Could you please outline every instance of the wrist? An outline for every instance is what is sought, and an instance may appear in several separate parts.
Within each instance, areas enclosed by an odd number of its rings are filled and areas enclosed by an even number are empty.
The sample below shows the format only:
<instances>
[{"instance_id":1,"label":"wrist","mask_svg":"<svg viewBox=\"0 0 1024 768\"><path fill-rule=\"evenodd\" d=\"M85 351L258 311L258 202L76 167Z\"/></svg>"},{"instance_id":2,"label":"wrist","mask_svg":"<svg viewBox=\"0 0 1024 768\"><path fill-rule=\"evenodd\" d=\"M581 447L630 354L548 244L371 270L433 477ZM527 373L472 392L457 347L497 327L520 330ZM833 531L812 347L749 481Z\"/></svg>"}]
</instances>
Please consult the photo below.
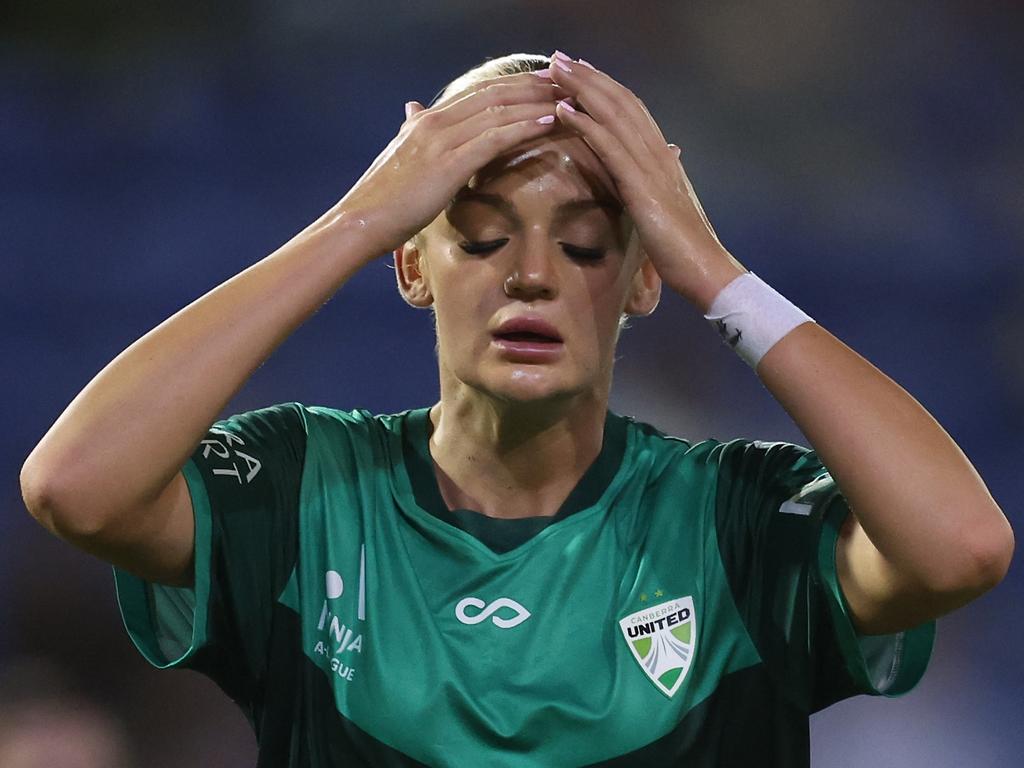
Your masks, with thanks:
<instances>
[{"instance_id":1,"label":"wrist","mask_svg":"<svg viewBox=\"0 0 1024 768\"><path fill-rule=\"evenodd\" d=\"M339 202L326 211L306 228L302 234L317 241L331 244L333 251L362 266L390 252L388 246L375 236L376 229L373 225L374 217L373 213L344 206Z\"/></svg>"},{"instance_id":2,"label":"wrist","mask_svg":"<svg viewBox=\"0 0 1024 768\"><path fill-rule=\"evenodd\" d=\"M704 314L708 312L715 298L732 282L737 278L748 273L747 269L730 254L723 249L720 256L704 261L697 266L698 278L693 283L693 287L683 295Z\"/></svg>"},{"instance_id":3,"label":"wrist","mask_svg":"<svg viewBox=\"0 0 1024 768\"><path fill-rule=\"evenodd\" d=\"M720 335L724 343L731 347L744 361L756 371L759 362L769 349L797 326L814 320L753 273L749 272L735 279L717 295L704 315Z\"/></svg>"},{"instance_id":4,"label":"wrist","mask_svg":"<svg viewBox=\"0 0 1024 768\"><path fill-rule=\"evenodd\" d=\"M729 270L722 273L709 281L695 297L693 301L702 313L706 314L710 309L713 304L715 298L730 284L736 279L744 274L748 274L747 270Z\"/></svg>"}]
</instances>

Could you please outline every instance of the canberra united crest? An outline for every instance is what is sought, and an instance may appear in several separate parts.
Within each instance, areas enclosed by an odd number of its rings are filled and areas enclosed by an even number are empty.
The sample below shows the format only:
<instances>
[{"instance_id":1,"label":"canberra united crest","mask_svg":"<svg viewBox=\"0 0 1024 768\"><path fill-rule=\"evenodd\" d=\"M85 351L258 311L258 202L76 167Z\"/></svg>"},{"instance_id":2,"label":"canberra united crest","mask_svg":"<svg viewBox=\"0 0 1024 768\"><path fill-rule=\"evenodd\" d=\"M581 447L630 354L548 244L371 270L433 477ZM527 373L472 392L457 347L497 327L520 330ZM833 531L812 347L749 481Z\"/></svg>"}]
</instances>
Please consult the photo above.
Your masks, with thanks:
<instances>
[{"instance_id":1,"label":"canberra united crest","mask_svg":"<svg viewBox=\"0 0 1024 768\"><path fill-rule=\"evenodd\" d=\"M665 694L670 697L679 689L689 669L695 650L697 631L693 600L690 595L652 606L622 618L619 623L630 650L641 667L654 684Z\"/></svg>"}]
</instances>

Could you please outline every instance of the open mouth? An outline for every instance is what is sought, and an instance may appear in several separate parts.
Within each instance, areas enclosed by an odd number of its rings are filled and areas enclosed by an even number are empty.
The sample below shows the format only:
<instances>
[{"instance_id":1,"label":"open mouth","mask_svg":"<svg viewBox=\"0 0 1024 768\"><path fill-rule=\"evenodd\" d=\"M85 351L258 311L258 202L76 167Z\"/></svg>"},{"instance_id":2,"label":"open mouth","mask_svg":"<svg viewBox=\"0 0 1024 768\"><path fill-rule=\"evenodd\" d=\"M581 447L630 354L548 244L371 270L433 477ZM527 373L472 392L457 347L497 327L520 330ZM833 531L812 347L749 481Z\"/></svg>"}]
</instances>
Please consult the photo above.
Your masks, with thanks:
<instances>
[{"instance_id":1,"label":"open mouth","mask_svg":"<svg viewBox=\"0 0 1024 768\"><path fill-rule=\"evenodd\" d=\"M502 358L519 363L538 364L555 363L563 354L565 346L555 324L540 315L525 314L508 318L492 331L492 347Z\"/></svg>"},{"instance_id":2,"label":"open mouth","mask_svg":"<svg viewBox=\"0 0 1024 768\"><path fill-rule=\"evenodd\" d=\"M511 332L507 333L494 334L496 338L513 342L548 343L554 344L561 343L561 339L537 333L529 332Z\"/></svg>"}]
</instances>

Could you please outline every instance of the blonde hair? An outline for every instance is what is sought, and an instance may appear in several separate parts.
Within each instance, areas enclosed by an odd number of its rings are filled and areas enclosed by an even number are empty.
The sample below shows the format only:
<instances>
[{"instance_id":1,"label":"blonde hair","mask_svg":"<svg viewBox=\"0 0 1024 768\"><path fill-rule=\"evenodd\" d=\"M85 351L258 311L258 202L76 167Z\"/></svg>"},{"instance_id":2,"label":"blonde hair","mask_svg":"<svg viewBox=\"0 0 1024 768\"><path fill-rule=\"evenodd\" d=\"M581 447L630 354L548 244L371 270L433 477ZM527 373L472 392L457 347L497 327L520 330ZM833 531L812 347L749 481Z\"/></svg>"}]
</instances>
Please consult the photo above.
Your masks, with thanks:
<instances>
[{"instance_id":1,"label":"blonde hair","mask_svg":"<svg viewBox=\"0 0 1024 768\"><path fill-rule=\"evenodd\" d=\"M496 58L490 58L468 70L451 81L439 91L426 106L428 108L451 95L465 90L478 82L501 76L530 72L547 68L550 64L550 59L547 55L524 53L512 53ZM426 247L426 240L421 230L410 239L416 248L421 250Z\"/></svg>"},{"instance_id":2,"label":"blonde hair","mask_svg":"<svg viewBox=\"0 0 1024 768\"><path fill-rule=\"evenodd\" d=\"M463 73L443 87L426 106L430 107L451 95L465 90L478 82L496 77L530 72L548 68L551 60L549 55L525 53L512 53L496 58L490 58ZM421 232L416 234L411 238L417 248L424 248L426 244ZM628 327L629 316L623 313L619 321L618 328L619 332Z\"/></svg>"},{"instance_id":3,"label":"blonde hair","mask_svg":"<svg viewBox=\"0 0 1024 768\"><path fill-rule=\"evenodd\" d=\"M439 91L427 106L428 107L452 94L465 90L477 82L496 77L529 72L548 68L551 59L546 55L523 53L513 53L493 59L488 59L457 77Z\"/></svg>"}]
</instances>

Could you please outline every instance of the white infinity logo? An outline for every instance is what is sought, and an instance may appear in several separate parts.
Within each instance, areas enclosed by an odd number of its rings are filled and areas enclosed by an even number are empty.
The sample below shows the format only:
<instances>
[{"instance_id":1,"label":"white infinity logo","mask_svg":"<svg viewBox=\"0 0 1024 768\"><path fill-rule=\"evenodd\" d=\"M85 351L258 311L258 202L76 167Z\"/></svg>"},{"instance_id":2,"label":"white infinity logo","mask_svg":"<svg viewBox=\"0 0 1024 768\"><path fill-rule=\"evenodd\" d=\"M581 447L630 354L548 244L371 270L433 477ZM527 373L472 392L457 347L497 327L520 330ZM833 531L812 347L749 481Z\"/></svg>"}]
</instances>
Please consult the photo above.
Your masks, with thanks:
<instances>
[{"instance_id":1,"label":"white infinity logo","mask_svg":"<svg viewBox=\"0 0 1024 768\"><path fill-rule=\"evenodd\" d=\"M514 599L502 597L489 604L475 597L465 597L458 603L455 610L456 616L460 622L469 625L477 624L489 618L497 627L505 629L513 627L523 622L531 616L530 612ZM517 614L512 618L508 619L493 615L504 606L513 609ZM469 606L481 610L473 616L467 615L466 610Z\"/></svg>"}]
</instances>

